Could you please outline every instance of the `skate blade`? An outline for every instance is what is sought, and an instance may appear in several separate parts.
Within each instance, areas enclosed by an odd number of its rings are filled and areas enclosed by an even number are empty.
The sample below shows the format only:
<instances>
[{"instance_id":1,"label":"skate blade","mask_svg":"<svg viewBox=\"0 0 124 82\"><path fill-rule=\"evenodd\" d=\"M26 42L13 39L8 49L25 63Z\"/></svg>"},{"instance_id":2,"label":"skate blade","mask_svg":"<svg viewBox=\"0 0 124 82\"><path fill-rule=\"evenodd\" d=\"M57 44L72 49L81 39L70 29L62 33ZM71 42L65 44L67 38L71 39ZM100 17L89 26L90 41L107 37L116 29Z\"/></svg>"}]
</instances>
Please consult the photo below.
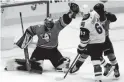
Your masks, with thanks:
<instances>
[{"instance_id":1,"label":"skate blade","mask_svg":"<svg viewBox=\"0 0 124 82\"><path fill-rule=\"evenodd\" d=\"M113 80L117 80L121 77L115 77L115 75L113 75Z\"/></svg>"}]
</instances>

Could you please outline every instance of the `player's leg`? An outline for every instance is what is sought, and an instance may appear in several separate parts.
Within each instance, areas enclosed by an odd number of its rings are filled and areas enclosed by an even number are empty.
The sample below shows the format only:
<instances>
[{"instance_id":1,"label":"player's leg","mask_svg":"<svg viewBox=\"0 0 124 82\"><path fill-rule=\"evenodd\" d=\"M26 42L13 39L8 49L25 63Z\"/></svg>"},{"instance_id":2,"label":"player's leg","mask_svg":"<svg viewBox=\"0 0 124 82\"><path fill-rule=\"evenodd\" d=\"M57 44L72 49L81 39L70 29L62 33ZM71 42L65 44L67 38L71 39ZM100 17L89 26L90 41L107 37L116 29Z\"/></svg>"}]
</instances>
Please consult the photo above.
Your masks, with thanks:
<instances>
[{"instance_id":1,"label":"player's leg","mask_svg":"<svg viewBox=\"0 0 124 82\"><path fill-rule=\"evenodd\" d=\"M24 59L15 59L7 61L6 65L5 70L10 71L18 70L27 71L26 66L26 60ZM41 73L42 73L42 69L43 70L41 66L40 67L40 63L33 60L29 60L30 64L31 64L31 68L32 70L36 70L40 72Z\"/></svg>"},{"instance_id":2,"label":"player's leg","mask_svg":"<svg viewBox=\"0 0 124 82\"><path fill-rule=\"evenodd\" d=\"M71 60L67 57L63 57L62 55L57 48L53 48L55 49L51 49L49 53L49 57L48 57L51 62L57 71L66 72L69 67L70 61Z\"/></svg>"},{"instance_id":3,"label":"player's leg","mask_svg":"<svg viewBox=\"0 0 124 82\"><path fill-rule=\"evenodd\" d=\"M81 54L79 58L77 60L75 64L70 71L70 73L74 73L77 72L85 61L88 56L89 55L83 54Z\"/></svg>"},{"instance_id":4,"label":"player's leg","mask_svg":"<svg viewBox=\"0 0 124 82\"><path fill-rule=\"evenodd\" d=\"M27 71L26 68L26 60L24 59L12 59L14 60L10 60L7 62L5 70L20 70ZM36 56L37 54L42 52L44 50L42 50L38 48L36 48L33 53L30 60L29 61L31 65L31 69L38 70L40 70L42 72L43 69L42 68L41 63L38 62L37 58L40 58ZM43 57L42 56L42 58L43 58Z\"/></svg>"},{"instance_id":5,"label":"player's leg","mask_svg":"<svg viewBox=\"0 0 124 82\"><path fill-rule=\"evenodd\" d=\"M40 62L39 61L44 59L44 55L43 54L39 54L39 53L43 53L44 51L42 48L38 47L36 47L36 48L33 52L31 57L29 61L30 61L31 67L31 69L36 70L41 70L42 72L43 69ZM20 65L15 68L18 70L28 71L26 69L26 63L25 59L15 59L13 63L15 66L15 64Z\"/></svg>"},{"instance_id":6,"label":"player's leg","mask_svg":"<svg viewBox=\"0 0 124 82\"><path fill-rule=\"evenodd\" d=\"M105 41L106 48L104 52L104 55L107 56L111 64L114 69L114 73L115 77L119 77L120 76L119 67L116 57L114 53L113 45L112 44L108 36L106 38L106 43ZM109 67L111 65L109 64L108 64ZM106 75L106 73L103 74ZM106 66L107 66L107 65L106 65Z\"/></svg>"},{"instance_id":7,"label":"player's leg","mask_svg":"<svg viewBox=\"0 0 124 82\"><path fill-rule=\"evenodd\" d=\"M47 50L45 48L37 47L36 48L33 52L30 58L30 59L40 63L40 65L36 67L40 67L38 68L42 67L43 69L43 65L44 59L45 59L47 54ZM35 64L34 67L35 69Z\"/></svg>"},{"instance_id":8,"label":"player's leg","mask_svg":"<svg viewBox=\"0 0 124 82\"><path fill-rule=\"evenodd\" d=\"M77 59L73 67L71 68L70 73L74 73L77 72L85 61L88 56L89 56L88 53L88 46L86 46L86 47L82 49L83 48L78 48L81 46L78 46L77 53L80 54L79 58Z\"/></svg>"},{"instance_id":9,"label":"player's leg","mask_svg":"<svg viewBox=\"0 0 124 82\"><path fill-rule=\"evenodd\" d=\"M101 60L101 66L102 64L104 68L104 72L103 75L105 76L109 76L114 69L116 67L112 66L109 62L108 64L102 56L100 60Z\"/></svg>"},{"instance_id":10,"label":"player's leg","mask_svg":"<svg viewBox=\"0 0 124 82\"><path fill-rule=\"evenodd\" d=\"M95 59L94 61L94 57L92 61L93 64L95 76L95 82L102 82L102 71L101 64L100 60L96 59L98 60Z\"/></svg>"},{"instance_id":11,"label":"player's leg","mask_svg":"<svg viewBox=\"0 0 124 82\"><path fill-rule=\"evenodd\" d=\"M112 64L108 64L108 62L105 67L106 67L106 71L107 69L107 65L109 68L112 67L112 68L114 71L114 75L117 79L120 75L119 68L119 66L117 62L116 58L114 54L108 54L107 56L108 58L111 63ZM105 71L104 73L105 77L107 74ZM111 65L112 65L113 66L111 66Z\"/></svg>"},{"instance_id":12,"label":"player's leg","mask_svg":"<svg viewBox=\"0 0 124 82\"><path fill-rule=\"evenodd\" d=\"M103 48L103 44L93 44L89 45L89 50L91 58L91 60L93 64L95 77L95 82L102 82L102 71L100 58L101 58L103 51L102 46Z\"/></svg>"}]
</instances>

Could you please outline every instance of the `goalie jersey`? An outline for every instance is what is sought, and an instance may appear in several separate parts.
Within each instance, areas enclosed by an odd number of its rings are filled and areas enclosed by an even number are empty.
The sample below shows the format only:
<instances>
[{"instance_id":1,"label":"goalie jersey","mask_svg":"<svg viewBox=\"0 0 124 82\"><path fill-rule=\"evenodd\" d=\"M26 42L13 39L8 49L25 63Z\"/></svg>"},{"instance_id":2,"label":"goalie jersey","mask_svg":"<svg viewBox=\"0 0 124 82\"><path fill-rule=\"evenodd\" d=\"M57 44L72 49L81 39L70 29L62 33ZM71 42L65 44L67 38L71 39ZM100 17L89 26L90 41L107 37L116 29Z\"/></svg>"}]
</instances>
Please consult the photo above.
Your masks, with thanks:
<instances>
[{"instance_id":1,"label":"goalie jersey","mask_svg":"<svg viewBox=\"0 0 124 82\"><path fill-rule=\"evenodd\" d=\"M59 18L59 20L55 22L53 27L50 31L46 31L44 25L37 25L31 26L27 29L26 30L24 35L20 38L16 44L18 44L16 45L23 49L29 44L33 36L36 35L38 36L38 40L37 45L39 47L46 48L50 49L58 46L58 36L60 31L68 24L73 20L70 18L69 18L68 14L64 14L63 16Z\"/></svg>"},{"instance_id":2,"label":"goalie jersey","mask_svg":"<svg viewBox=\"0 0 124 82\"><path fill-rule=\"evenodd\" d=\"M99 16L95 11L91 11L90 13L84 15L84 16L81 22L80 29L80 37L81 43L83 46L81 47L84 47L84 44L90 44L103 43L105 40L105 31L103 27L100 22L99 17Z\"/></svg>"}]
</instances>

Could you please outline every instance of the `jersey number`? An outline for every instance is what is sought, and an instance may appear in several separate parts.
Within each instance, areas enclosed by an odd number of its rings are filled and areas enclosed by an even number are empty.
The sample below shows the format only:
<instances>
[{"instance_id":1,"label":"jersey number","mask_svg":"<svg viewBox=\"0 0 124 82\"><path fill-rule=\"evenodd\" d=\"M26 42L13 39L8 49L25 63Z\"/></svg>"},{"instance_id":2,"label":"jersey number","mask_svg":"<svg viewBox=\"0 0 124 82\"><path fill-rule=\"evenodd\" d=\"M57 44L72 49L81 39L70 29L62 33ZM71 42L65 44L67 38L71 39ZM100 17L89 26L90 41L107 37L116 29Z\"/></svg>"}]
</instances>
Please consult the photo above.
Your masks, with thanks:
<instances>
[{"instance_id":1,"label":"jersey number","mask_svg":"<svg viewBox=\"0 0 124 82\"><path fill-rule=\"evenodd\" d=\"M103 32L102 27L97 23L96 22L95 27L96 31L100 34Z\"/></svg>"}]
</instances>

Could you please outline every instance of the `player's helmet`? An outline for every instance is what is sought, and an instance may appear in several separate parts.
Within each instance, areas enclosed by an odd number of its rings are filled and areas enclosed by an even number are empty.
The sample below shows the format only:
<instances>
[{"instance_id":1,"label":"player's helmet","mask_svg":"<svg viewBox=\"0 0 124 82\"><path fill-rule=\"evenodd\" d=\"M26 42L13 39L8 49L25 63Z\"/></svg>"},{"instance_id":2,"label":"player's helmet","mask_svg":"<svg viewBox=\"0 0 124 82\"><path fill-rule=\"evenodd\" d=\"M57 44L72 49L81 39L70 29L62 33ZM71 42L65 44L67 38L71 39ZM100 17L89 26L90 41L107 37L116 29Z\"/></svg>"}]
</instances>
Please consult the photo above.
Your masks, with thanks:
<instances>
[{"instance_id":1,"label":"player's helmet","mask_svg":"<svg viewBox=\"0 0 124 82\"><path fill-rule=\"evenodd\" d=\"M49 17L47 17L44 21L44 26L48 28L46 29L52 29L54 25L53 19Z\"/></svg>"},{"instance_id":2,"label":"player's helmet","mask_svg":"<svg viewBox=\"0 0 124 82\"><path fill-rule=\"evenodd\" d=\"M100 15L104 13L104 5L102 3L98 3L92 8Z\"/></svg>"}]
</instances>

